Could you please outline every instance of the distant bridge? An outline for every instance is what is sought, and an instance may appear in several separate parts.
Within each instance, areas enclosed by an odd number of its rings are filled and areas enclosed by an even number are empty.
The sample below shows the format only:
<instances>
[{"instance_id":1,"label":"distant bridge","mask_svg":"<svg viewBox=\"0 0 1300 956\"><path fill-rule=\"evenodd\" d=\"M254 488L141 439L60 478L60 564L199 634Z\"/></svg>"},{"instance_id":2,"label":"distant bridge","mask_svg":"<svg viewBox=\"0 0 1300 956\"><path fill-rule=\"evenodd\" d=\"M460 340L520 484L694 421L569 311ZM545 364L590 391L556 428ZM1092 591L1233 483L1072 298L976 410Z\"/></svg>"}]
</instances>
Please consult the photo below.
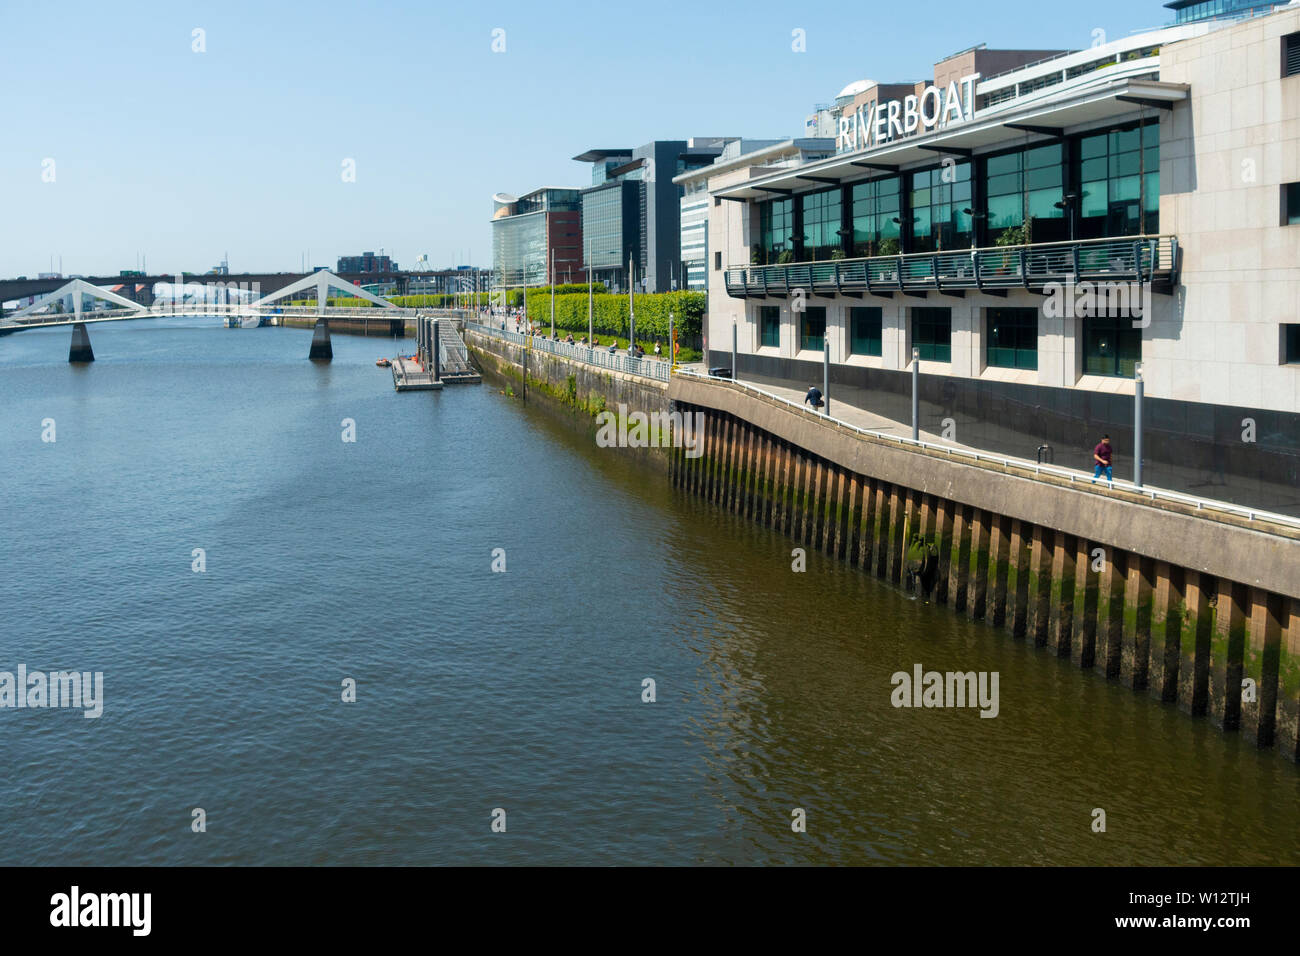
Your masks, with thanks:
<instances>
[{"instance_id":1,"label":"distant bridge","mask_svg":"<svg viewBox=\"0 0 1300 956\"><path fill-rule=\"evenodd\" d=\"M316 273L260 273L188 275L184 274L128 275L96 277L83 277L83 281L100 288L122 287L126 297L146 305L154 301L153 289L156 284L186 282L206 284L221 283L229 286L255 289L263 293L276 292ZM330 273L346 281L351 292L359 285L383 282L394 282L397 294L406 294L410 281L418 279L434 279L444 285L448 291L475 291L461 288L459 284L477 275L479 292L488 291L489 270L441 270L371 273ZM0 279L0 303L47 295L70 281L66 277L24 278Z\"/></svg>"},{"instance_id":2,"label":"distant bridge","mask_svg":"<svg viewBox=\"0 0 1300 956\"><path fill-rule=\"evenodd\" d=\"M73 331L69 354L69 362L91 362L94 358L87 329L87 324L192 315L232 316L242 319L301 316L316 318L309 359L332 359L329 329L329 318L366 319L377 317L403 322L426 314L423 310L401 308L347 282L344 278L321 269L257 299L232 289L234 301L218 302L157 302L149 308L109 289L96 286L83 279L69 280L27 307L0 318L0 335L25 329L71 326ZM327 305L331 287L368 301L378 308L331 307ZM298 307L277 305L280 301L315 294L316 306ZM89 299L93 307L86 308Z\"/></svg>"}]
</instances>

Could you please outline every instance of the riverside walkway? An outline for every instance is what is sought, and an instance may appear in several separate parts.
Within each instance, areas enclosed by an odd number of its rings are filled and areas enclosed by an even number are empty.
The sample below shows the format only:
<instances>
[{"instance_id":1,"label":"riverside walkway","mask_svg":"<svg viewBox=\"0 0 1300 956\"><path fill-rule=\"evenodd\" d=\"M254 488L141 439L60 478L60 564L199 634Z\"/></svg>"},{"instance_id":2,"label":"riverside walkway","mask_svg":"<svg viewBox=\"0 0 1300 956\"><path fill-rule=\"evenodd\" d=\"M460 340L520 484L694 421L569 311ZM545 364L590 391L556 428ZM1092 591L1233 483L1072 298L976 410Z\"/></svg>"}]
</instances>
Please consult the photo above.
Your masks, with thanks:
<instances>
[{"instance_id":1,"label":"riverside walkway","mask_svg":"<svg viewBox=\"0 0 1300 956\"><path fill-rule=\"evenodd\" d=\"M910 439L910 426L839 401L832 401L832 416L816 412L802 403L802 392L769 384L757 385L747 382L712 378L700 367L678 368L676 375L748 392L844 430L932 455L937 453L949 459L1055 484L1065 483L1080 491L1195 512L1204 517L1218 517L1244 521L1256 530L1281 533L1288 537L1300 537L1300 518L1259 508L1201 497L1147 484L1140 485L1118 478L1110 482L1100 479L1093 480L1092 472L1000 454L960 444L921 430L919 440Z\"/></svg>"},{"instance_id":2,"label":"riverside walkway","mask_svg":"<svg viewBox=\"0 0 1300 956\"><path fill-rule=\"evenodd\" d=\"M465 322L466 329L523 347L530 338L530 348L577 362L664 382L680 376L742 390L771 399L804 414L866 437L880 438L925 453L937 452L958 461L1055 484L1064 482L1078 490L1139 502L1243 522L1257 530L1279 532L1289 537L1300 535L1300 518L1259 507L1217 500L1145 483L1140 486L1123 479L1093 481L1091 470L1078 469L1005 455L957 442L921 429L917 442L911 439L911 426L835 398L832 388L831 415L824 415L803 404L804 391L769 383L758 384L710 377L703 362L679 366L672 373L669 361L656 357L635 358L623 352L610 353L605 349L554 341L538 335L528 336L473 322ZM1189 481L1195 475L1191 469L1183 469ZM1083 449L1080 457L1087 457L1088 449Z\"/></svg>"},{"instance_id":3,"label":"riverside walkway","mask_svg":"<svg viewBox=\"0 0 1300 956\"><path fill-rule=\"evenodd\" d=\"M604 368L640 376L661 382L670 381L670 367L666 358L649 356L638 358L623 352L609 352L607 347L594 347L567 343L546 338L540 335L527 335L473 322L465 322L465 329L500 339L515 345L525 347L600 368Z\"/></svg>"}]
</instances>

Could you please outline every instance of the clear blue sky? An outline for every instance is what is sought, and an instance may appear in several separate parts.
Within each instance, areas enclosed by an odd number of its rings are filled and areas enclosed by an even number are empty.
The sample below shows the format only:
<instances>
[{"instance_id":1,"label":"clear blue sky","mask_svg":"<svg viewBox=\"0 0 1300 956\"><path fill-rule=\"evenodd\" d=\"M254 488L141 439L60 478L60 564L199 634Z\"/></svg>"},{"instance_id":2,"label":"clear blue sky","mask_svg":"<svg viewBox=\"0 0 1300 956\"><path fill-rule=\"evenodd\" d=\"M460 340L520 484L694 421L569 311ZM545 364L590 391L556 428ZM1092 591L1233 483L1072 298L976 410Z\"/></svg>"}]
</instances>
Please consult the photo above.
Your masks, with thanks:
<instances>
[{"instance_id":1,"label":"clear blue sky","mask_svg":"<svg viewBox=\"0 0 1300 956\"><path fill-rule=\"evenodd\" d=\"M228 251L232 271L296 271L307 249L313 264L334 266L337 256L382 248L407 267L423 252L439 265L465 261L490 266L491 195L550 185L588 185L588 167L570 158L592 146L632 147L654 139L712 135L799 136L806 113L854 79L896 80L925 78L937 59L978 43L1011 48L1087 47L1100 28L1112 39L1172 19L1158 0L1099 0L1079 5L1030 0L877 4L703 3L339 3L95 3L6 1L0 12L0 217L0 276L34 275L61 257L65 274L103 274L134 267L143 252L151 272L205 271ZM491 52L493 29L505 29L506 52ZM806 53L791 51L794 29L806 31ZM205 30L206 53L192 52L194 28ZM356 182L342 182L343 161L355 159ZM55 182L41 179L51 158Z\"/></svg>"}]
</instances>

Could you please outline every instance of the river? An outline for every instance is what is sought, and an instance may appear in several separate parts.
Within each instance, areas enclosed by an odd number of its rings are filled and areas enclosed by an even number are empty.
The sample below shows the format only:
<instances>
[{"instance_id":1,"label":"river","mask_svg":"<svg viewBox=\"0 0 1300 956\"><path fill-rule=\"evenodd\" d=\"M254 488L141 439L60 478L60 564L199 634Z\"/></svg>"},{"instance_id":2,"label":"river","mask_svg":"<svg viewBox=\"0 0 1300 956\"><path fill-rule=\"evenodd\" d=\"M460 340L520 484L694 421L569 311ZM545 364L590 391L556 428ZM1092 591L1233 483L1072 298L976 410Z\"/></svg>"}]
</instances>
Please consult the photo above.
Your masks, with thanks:
<instances>
[{"instance_id":1,"label":"river","mask_svg":"<svg viewBox=\"0 0 1300 956\"><path fill-rule=\"evenodd\" d=\"M7 864L1294 864L1300 861L1300 768L1162 704L816 554L794 573L789 540L671 489L665 476L488 384L397 395L375 358L396 353L393 340L334 335L331 365L307 362L310 330L225 330L212 318L91 325L95 364L67 365L68 329L28 331L0 338L0 471L6 490L0 547L0 670L103 672L102 716L87 720L78 709L0 709L0 863ZM894 708L891 676L923 669L999 674L997 718L971 708ZM345 680L355 681L356 702L343 702ZM1095 809L1105 810L1106 832L1094 832Z\"/></svg>"}]
</instances>

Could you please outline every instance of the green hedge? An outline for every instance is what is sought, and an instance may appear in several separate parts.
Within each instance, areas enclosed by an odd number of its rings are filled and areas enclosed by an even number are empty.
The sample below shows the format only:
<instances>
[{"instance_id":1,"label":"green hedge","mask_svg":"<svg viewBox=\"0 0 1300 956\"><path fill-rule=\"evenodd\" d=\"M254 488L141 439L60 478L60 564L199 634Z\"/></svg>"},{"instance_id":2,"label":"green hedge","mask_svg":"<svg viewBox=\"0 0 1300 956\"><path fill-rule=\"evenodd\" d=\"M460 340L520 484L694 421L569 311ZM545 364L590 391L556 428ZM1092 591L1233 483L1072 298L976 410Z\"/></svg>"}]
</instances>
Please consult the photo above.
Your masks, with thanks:
<instances>
[{"instance_id":1,"label":"green hedge","mask_svg":"<svg viewBox=\"0 0 1300 956\"><path fill-rule=\"evenodd\" d=\"M695 291L679 291L666 293L639 295L635 297L636 329L639 341L648 341L657 338L667 341L670 311L679 336L697 336L701 334L707 299L706 293ZM593 296L592 315L595 333L626 336L629 330L629 304L627 295L601 294ZM555 324L557 329L585 333L588 328L588 299L584 289L582 294L557 294L555 298ZM528 291L528 316L533 321L549 327L551 311L551 300L548 290Z\"/></svg>"},{"instance_id":2,"label":"green hedge","mask_svg":"<svg viewBox=\"0 0 1300 956\"><path fill-rule=\"evenodd\" d=\"M375 307L374 302L356 297L330 297L326 299L328 307L339 307L370 308ZM306 306L313 307L317 304L315 298L303 300L291 300L280 304L288 306Z\"/></svg>"},{"instance_id":3,"label":"green hedge","mask_svg":"<svg viewBox=\"0 0 1300 956\"><path fill-rule=\"evenodd\" d=\"M492 293L488 292L453 294L432 294L398 295L390 297L390 301L401 307L414 308L454 308L469 302L482 306L504 303L509 308L519 308L522 304L523 288L515 288L505 292ZM555 288L556 295L580 294L585 298L588 291L587 285L579 283L558 284ZM549 303L550 287L529 288L530 303L532 295L545 295ZM596 295L607 294L607 287L602 283L593 283L592 292Z\"/></svg>"},{"instance_id":4,"label":"green hedge","mask_svg":"<svg viewBox=\"0 0 1300 956\"><path fill-rule=\"evenodd\" d=\"M490 302L489 294L480 292L476 294L467 293L458 295L448 294L429 294L395 295L388 298L397 307L410 308L451 308L464 307L466 303L476 302L480 305L487 306Z\"/></svg>"}]
</instances>

